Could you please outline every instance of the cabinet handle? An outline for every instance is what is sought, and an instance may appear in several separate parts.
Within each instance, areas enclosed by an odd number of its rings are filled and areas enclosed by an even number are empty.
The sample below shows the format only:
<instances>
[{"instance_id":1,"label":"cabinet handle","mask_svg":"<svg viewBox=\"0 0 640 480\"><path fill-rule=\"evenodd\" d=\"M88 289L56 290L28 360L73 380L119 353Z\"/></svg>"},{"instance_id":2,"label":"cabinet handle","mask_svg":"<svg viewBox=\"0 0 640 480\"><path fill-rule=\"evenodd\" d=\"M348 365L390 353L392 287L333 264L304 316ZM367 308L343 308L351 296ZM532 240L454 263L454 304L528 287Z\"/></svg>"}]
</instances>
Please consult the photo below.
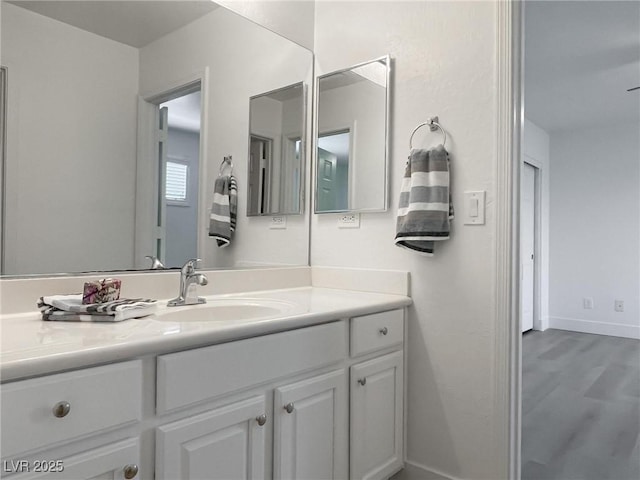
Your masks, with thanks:
<instances>
[{"instance_id":1,"label":"cabinet handle","mask_svg":"<svg viewBox=\"0 0 640 480\"><path fill-rule=\"evenodd\" d=\"M124 478L128 480L135 478L138 473L139 469L137 465L135 464L130 464L125 466L123 470L124 474Z\"/></svg>"},{"instance_id":2,"label":"cabinet handle","mask_svg":"<svg viewBox=\"0 0 640 480\"><path fill-rule=\"evenodd\" d=\"M259 426L264 426L267 420L267 418L265 414L263 414L255 418Z\"/></svg>"},{"instance_id":3,"label":"cabinet handle","mask_svg":"<svg viewBox=\"0 0 640 480\"><path fill-rule=\"evenodd\" d=\"M294 410L294 403L290 402L284 406L284 408L288 414L291 414Z\"/></svg>"},{"instance_id":4,"label":"cabinet handle","mask_svg":"<svg viewBox=\"0 0 640 480\"><path fill-rule=\"evenodd\" d=\"M365 386L367 381L365 376L365 378L359 379L357 381L361 386Z\"/></svg>"},{"instance_id":5,"label":"cabinet handle","mask_svg":"<svg viewBox=\"0 0 640 480\"><path fill-rule=\"evenodd\" d=\"M379 330L379 332L380 334L386 336L388 333L388 328L386 327L384 327Z\"/></svg>"},{"instance_id":6,"label":"cabinet handle","mask_svg":"<svg viewBox=\"0 0 640 480\"><path fill-rule=\"evenodd\" d=\"M64 417L70 412L70 407L71 409L70 403L65 401L60 401L62 402L59 402L55 405L54 406L52 410L55 417L59 418L63 418Z\"/></svg>"}]
</instances>

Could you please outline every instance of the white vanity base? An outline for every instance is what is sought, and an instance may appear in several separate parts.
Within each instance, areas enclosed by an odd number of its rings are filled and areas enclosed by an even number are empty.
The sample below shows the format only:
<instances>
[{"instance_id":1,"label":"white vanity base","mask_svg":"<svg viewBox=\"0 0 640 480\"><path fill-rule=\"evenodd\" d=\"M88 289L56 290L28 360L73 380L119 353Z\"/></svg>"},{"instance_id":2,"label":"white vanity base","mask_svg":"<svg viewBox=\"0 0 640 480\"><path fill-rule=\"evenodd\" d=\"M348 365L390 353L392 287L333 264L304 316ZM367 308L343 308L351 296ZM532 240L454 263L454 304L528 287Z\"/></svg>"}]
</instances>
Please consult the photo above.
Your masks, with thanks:
<instances>
[{"instance_id":1,"label":"white vanity base","mask_svg":"<svg viewBox=\"0 0 640 480\"><path fill-rule=\"evenodd\" d=\"M73 326L31 324L32 334L59 327L64 332L49 332L59 341L28 349L27 332L21 340L24 364L20 366L17 347L1 366L11 379L2 385L2 476L18 479L44 478L121 479L293 479L297 478L386 479L403 467L405 307L411 302L406 296L344 291L309 287L259 294L297 304L299 308L288 317L229 325L192 321L176 324L155 319L135 320L122 330L111 324L97 334L99 325L77 325L85 336L72 337ZM47 460L49 472L34 472L37 461ZM109 358L106 362L90 360Z\"/></svg>"}]
</instances>

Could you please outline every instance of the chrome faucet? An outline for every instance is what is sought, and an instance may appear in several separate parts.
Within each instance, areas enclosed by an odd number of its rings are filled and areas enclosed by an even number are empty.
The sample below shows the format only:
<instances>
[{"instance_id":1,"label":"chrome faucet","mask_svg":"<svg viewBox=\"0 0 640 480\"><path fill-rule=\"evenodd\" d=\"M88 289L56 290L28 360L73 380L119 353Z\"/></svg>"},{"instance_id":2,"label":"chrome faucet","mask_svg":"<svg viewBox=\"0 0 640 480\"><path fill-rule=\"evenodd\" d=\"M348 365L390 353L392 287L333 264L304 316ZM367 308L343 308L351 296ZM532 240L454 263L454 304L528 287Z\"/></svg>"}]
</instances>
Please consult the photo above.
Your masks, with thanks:
<instances>
[{"instance_id":1,"label":"chrome faucet","mask_svg":"<svg viewBox=\"0 0 640 480\"><path fill-rule=\"evenodd\" d=\"M151 260L151 269L166 269L166 268L163 263L162 263L158 257L148 255L144 257Z\"/></svg>"},{"instance_id":2,"label":"chrome faucet","mask_svg":"<svg viewBox=\"0 0 640 480\"><path fill-rule=\"evenodd\" d=\"M194 272L196 264L201 259L190 259L182 266L180 274L180 293L178 297L168 302L167 306L171 307L206 303L206 299L202 297L198 297L196 290L197 285L203 286L208 284L208 278L203 274Z\"/></svg>"}]
</instances>

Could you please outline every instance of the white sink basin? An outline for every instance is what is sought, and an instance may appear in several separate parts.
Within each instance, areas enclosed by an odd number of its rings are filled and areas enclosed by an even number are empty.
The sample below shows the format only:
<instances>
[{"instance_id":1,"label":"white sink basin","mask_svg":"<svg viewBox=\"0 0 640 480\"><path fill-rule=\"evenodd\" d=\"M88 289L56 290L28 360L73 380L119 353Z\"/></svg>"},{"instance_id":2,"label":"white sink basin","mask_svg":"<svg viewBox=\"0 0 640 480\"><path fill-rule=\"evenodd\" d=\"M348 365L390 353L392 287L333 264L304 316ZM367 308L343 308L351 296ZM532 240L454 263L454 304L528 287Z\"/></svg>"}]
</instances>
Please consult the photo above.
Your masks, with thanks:
<instances>
[{"instance_id":1,"label":"white sink basin","mask_svg":"<svg viewBox=\"0 0 640 480\"><path fill-rule=\"evenodd\" d=\"M292 304L275 300L253 299L223 299L219 300L210 300L207 304L178 307L171 307L156 317L158 320L174 322L219 322L238 321L260 319L280 316L293 308Z\"/></svg>"}]
</instances>

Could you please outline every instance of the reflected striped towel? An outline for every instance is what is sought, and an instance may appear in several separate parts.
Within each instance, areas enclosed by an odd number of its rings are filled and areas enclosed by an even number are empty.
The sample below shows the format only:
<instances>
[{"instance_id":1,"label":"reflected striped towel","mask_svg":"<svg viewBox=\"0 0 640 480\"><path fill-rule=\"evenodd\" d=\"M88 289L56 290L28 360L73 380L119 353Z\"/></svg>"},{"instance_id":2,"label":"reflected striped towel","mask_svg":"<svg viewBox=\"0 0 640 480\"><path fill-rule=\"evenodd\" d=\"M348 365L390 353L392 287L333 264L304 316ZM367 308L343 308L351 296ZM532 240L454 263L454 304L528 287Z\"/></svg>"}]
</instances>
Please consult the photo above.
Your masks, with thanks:
<instances>
[{"instance_id":1,"label":"reflected striped towel","mask_svg":"<svg viewBox=\"0 0 640 480\"><path fill-rule=\"evenodd\" d=\"M216 180L214 186L214 197L210 215L209 236L215 238L217 243L218 247L224 247L230 244L236 228L237 214L237 183L235 177L230 175L226 176L219 176Z\"/></svg>"},{"instance_id":2,"label":"reflected striped towel","mask_svg":"<svg viewBox=\"0 0 640 480\"><path fill-rule=\"evenodd\" d=\"M433 256L434 242L448 239L450 232L450 221L454 215L450 192L449 157L443 146L440 145L432 149L426 150L412 150L406 168L402 184L398 211L395 244L401 247L411 249L427 256Z\"/></svg>"},{"instance_id":3,"label":"reflected striped towel","mask_svg":"<svg viewBox=\"0 0 640 480\"><path fill-rule=\"evenodd\" d=\"M138 298L134 299L123 299L97 304L82 304L82 294L76 295L58 295L42 297L38 300L38 307L41 312L43 320L52 321L80 321L103 322L117 322L132 318L138 318L153 314L157 308L156 300Z\"/></svg>"}]
</instances>

